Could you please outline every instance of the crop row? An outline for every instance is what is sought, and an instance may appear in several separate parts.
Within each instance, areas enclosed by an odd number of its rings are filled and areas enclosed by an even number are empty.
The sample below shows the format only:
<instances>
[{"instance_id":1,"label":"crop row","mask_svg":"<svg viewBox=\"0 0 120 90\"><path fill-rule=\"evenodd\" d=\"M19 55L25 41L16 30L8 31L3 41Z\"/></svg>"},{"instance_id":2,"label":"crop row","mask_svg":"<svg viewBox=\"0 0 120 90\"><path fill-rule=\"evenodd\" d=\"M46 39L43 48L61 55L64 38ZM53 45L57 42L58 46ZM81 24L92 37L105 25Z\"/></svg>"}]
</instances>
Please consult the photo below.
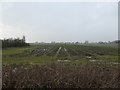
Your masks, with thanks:
<instances>
[{"instance_id":1,"label":"crop row","mask_svg":"<svg viewBox=\"0 0 120 90\"><path fill-rule=\"evenodd\" d=\"M94 57L97 55L116 55L118 52L118 50L114 48L99 47L95 47L94 45L94 47L90 46L70 45L60 45L62 46L58 45L46 45L44 46L40 46L36 48L28 50L23 51L22 53L14 54L11 56L21 56L19 57L23 56L21 57L30 56L50 56L60 58L64 57L62 58L69 58L69 59L74 57L83 58L87 56Z\"/></svg>"}]
</instances>

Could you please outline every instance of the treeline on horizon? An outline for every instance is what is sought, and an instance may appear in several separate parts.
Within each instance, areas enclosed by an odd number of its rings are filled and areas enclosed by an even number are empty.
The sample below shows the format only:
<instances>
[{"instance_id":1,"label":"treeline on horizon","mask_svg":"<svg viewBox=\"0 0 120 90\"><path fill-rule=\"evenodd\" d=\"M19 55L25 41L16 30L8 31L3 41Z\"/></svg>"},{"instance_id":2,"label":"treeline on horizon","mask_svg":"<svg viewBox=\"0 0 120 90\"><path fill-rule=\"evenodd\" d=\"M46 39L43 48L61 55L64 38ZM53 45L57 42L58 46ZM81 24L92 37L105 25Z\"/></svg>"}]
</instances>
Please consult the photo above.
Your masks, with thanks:
<instances>
[{"instance_id":1,"label":"treeline on horizon","mask_svg":"<svg viewBox=\"0 0 120 90\"><path fill-rule=\"evenodd\" d=\"M2 43L2 48L15 47L19 47L30 46L30 44L28 43L26 43L25 36L23 36L21 40L18 36L18 38L10 38L1 40L0 38L0 40ZM97 42L95 43L102 44L109 44L113 43L120 44L120 40L116 40L111 42L109 41L110 42L105 42L99 41L101 42ZM54 42L55 41L51 42L51 44L55 44L59 42ZM85 41L84 44L89 44L89 41ZM80 42L74 42L74 44L80 44ZM66 42L69 44L73 44L73 42ZM40 44L41 43L35 42L36 44ZM44 43L46 42L41 42ZM0 45L1 47L1 43ZM62 41L62 43L63 43L63 42ZM61 43L59 43L59 44L60 44Z\"/></svg>"},{"instance_id":2,"label":"treeline on horizon","mask_svg":"<svg viewBox=\"0 0 120 90\"><path fill-rule=\"evenodd\" d=\"M115 43L116 44L120 44L120 40L116 40L112 41L108 41L104 42L106 41L102 42L104 41L95 42L91 42L87 41L83 42L58 42L52 41L51 44L111 44ZM47 42L35 42L35 44L45 44Z\"/></svg>"},{"instance_id":3,"label":"treeline on horizon","mask_svg":"<svg viewBox=\"0 0 120 90\"><path fill-rule=\"evenodd\" d=\"M29 46L29 43L26 43L25 37L24 35L22 39L18 38L14 38L13 40L13 38L5 39L2 40L2 48L15 47L20 47Z\"/></svg>"}]
</instances>

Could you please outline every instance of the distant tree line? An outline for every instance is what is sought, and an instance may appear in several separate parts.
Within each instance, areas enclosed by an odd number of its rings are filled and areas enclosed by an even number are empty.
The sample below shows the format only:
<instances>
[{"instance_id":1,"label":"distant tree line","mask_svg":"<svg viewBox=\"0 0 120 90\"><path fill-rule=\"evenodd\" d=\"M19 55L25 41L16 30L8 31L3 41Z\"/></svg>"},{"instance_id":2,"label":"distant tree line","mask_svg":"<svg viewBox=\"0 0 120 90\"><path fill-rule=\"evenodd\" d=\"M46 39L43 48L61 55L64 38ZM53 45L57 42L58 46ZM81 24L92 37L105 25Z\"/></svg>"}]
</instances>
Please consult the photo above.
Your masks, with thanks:
<instances>
[{"instance_id":1,"label":"distant tree line","mask_svg":"<svg viewBox=\"0 0 120 90\"><path fill-rule=\"evenodd\" d=\"M114 44L112 43L120 44L120 40L117 40L113 41L103 42L101 41L97 43L101 44Z\"/></svg>"},{"instance_id":2,"label":"distant tree line","mask_svg":"<svg viewBox=\"0 0 120 90\"><path fill-rule=\"evenodd\" d=\"M113 43L115 43L120 44L120 40L117 40L113 41Z\"/></svg>"},{"instance_id":3,"label":"distant tree line","mask_svg":"<svg viewBox=\"0 0 120 90\"><path fill-rule=\"evenodd\" d=\"M28 42L27 44L25 38L25 37L24 35L22 39L18 38L13 38L15 39L11 38L2 40L2 48L13 47L18 47L29 46Z\"/></svg>"}]
</instances>

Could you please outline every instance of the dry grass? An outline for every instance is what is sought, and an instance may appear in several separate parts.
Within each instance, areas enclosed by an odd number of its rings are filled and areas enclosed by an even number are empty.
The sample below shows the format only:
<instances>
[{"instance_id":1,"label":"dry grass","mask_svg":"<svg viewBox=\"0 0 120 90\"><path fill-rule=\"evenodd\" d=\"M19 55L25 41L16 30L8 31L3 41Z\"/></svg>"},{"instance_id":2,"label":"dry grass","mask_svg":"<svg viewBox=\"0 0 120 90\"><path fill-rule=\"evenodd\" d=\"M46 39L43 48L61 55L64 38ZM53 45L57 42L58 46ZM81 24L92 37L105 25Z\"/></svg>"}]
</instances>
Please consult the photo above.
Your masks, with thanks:
<instances>
[{"instance_id":1,"label":"dry grass","mask_svg":"<svg viewBox=\"0 0 120 90\"><path fill-rule=\"evenodd\" d=\"M118 88L119 85L120 87L120 76L119 72L118 67L103 67L95 65L90 65L92 64L86 65L76 65L65 63L53 63L49 65L44 65L40 66L36 65L13 65L15 64L9 65L3 65L3 88L41 88Z\"/></svg>"}]
</instances>

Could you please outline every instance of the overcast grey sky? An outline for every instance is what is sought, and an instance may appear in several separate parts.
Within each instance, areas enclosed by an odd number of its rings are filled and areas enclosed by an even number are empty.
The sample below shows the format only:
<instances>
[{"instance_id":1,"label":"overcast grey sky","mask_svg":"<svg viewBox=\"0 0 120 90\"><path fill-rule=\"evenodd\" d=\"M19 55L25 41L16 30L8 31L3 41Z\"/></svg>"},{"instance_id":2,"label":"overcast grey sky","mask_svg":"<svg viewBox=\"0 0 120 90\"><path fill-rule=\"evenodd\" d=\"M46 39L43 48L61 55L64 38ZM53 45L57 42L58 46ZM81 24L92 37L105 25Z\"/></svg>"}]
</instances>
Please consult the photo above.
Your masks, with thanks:
<instances>
[{"instance_id":1,"label":"overcast grey sky","mask_svg":"<svg viewBox=\"0 0 120 90\"><path fill-rule=\"evenodd\" d=\"M22 37L22 35L26 35L27 42L36 42L34 41L42 42L61 41L59 42L72 41L76 41L83 42L86 40L93 42L98 41L112 41L118 39L118 7L117 2L112 3L108 2L102 2L104 3L98 2L91 2L67 3L62 3L58 2L58 3L53 2L47 3L37 2L11 3L2 3L1 6L2 10L1 14L2 20L0 20L0 31L2 31L2 36L0 33L0 38L20 37Z\"/></svg>"}]
</instances>

